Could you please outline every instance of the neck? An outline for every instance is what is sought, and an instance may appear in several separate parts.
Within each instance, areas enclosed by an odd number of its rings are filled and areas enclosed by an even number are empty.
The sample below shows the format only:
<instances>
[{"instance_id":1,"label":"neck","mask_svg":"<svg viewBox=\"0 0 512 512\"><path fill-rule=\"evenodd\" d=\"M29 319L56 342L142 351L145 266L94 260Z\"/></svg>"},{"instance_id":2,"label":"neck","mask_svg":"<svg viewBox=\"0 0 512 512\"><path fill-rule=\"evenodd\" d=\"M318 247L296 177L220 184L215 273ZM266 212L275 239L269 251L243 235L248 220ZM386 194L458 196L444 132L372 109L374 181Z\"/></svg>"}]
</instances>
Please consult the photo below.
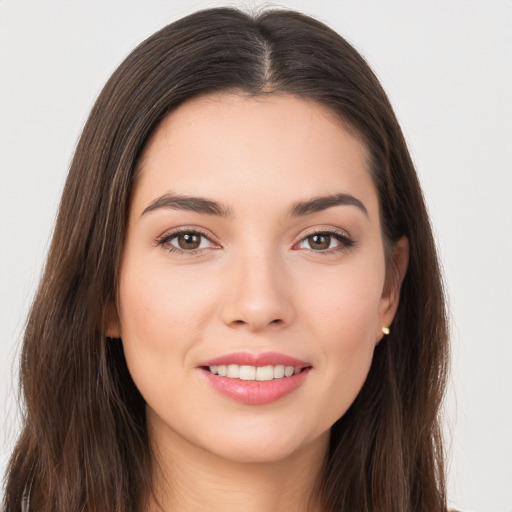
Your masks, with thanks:
<instances>
[{"instance_id":1,"label":"neck","mask_svg":"<svg viewBox=\"0 0 512 512\"><path fill-rule=\"evenodd\" d=\"M320 512L317 487L322 470L328 443L328 433L312 443L301 448L298 452L277 461L265 462L244 462L228 460L189 444L177 435L173 440L154 449L155 457L154 486L155 498L148 508L148 512L181 512L193 510L197 512L259 512L263 510L267 512Z\"/></svg>"}]
</instances>

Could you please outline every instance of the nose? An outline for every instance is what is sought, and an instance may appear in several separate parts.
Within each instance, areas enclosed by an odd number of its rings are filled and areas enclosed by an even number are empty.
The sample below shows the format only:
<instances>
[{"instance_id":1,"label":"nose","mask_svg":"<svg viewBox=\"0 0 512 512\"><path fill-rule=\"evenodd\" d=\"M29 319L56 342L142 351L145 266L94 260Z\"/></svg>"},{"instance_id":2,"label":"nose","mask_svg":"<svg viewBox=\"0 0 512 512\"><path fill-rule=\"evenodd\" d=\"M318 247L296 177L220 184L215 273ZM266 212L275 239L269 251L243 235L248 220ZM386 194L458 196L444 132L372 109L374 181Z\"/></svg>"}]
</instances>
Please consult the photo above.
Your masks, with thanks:
<instances>
[{"instance_id":1,"label":"nose","mask_svg":"<svg viewBox=\"0 0 512 512\"><path fill-rule=\"evenodd\" d=\"M225 324L234 328L243 328L251 332L256 332L269 329L276 330L283 328L292 322L295 314L295 309L292 302L291 285L284 269L284 265L279 259L269 255L241 256L230 268L226 282L224 301L222 307L222 319Z\"/></svg>"}]
</instances>

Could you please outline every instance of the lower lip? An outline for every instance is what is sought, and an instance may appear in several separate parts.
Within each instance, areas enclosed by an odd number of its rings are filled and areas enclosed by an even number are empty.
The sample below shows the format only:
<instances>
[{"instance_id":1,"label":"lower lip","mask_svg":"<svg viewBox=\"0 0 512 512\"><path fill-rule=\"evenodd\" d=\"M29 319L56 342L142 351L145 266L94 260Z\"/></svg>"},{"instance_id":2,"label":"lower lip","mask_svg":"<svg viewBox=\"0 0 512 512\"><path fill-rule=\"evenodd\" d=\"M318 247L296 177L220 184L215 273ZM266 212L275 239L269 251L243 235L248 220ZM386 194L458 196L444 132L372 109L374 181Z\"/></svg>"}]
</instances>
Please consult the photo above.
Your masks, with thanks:
<instances>
[{"instance_id":1,"label":"lower lip","mask_svg":"<svg viewBox=\"0 0 512 512\"><path fill-rule=\"evenodd\" d=\"M290 377L286 377L269 381L248 381L219 376L213 374L207 370L202 370L210 385L217 391L229 398L238 402L250 405L262 405L274 402L293 392L302 385L309 372L310 368L306 368L299 373Z\"/></svg>"}]
</instances>

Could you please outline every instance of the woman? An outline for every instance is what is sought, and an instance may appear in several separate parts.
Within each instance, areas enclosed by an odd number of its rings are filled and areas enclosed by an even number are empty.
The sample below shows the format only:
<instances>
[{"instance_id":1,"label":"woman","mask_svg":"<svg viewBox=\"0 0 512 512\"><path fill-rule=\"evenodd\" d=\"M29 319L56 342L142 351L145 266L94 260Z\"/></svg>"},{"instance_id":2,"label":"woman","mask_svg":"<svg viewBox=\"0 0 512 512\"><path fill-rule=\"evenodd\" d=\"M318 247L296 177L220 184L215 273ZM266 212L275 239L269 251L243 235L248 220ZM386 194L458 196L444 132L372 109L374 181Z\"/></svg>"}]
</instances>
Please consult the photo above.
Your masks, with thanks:
<instances>
[{"instance_id":1,"label":"woman","mask_svg":"<svg viewBox=\"0 0 512 512\"><path fill-rule=\"evenodd\" d=\"M253 17L232 9L214 9L193 14L159 31L132 52L107 83L91 113L76 150L63 196L45 272L26 327L21 372L26 406L25 423L8 470L4 509L57 510L248 510L373 511L446 510L443 459L438 413L446 377L447 331L442 288L436 254L419 184L398 123L379 83L360 55L341 37L317 21L294 12L269 11Z\"/></svg>"}]
</instances>

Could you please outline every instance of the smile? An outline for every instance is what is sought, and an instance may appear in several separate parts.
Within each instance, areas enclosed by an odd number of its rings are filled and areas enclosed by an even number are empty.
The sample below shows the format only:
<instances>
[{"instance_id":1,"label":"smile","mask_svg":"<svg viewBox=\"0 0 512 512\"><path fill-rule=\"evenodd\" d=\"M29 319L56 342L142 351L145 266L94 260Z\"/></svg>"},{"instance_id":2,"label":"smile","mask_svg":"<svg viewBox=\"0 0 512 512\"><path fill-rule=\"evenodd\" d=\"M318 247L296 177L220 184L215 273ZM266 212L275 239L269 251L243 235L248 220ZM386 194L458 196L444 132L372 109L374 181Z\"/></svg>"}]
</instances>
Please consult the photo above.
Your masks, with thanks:
<instances>
[{"instance_id":1,"label":"smile","mask_svg":"<svg viewBox=\"0 0 512 512\"><path fill-rule=\"evenodd\" d=\"M224 377L249 381L270 381L276 379L288 378L301 372L302 368L299 367L280 365L252 366L248 365L228 364L230 365L213 365L208 367L210 373Z\"/></svg>"},{"instance_id":2,"label":"smile","mask_svg":"<svg viewBox=\"0 0 512 512\"><path fill-rule=\"evenodd\" d=\"M292 394L301 388L307 379L312 369L312 365L307 362L285 354L270 352L255 354L239 352L224 355L201 363L198 368L208 384L217 392L229 399L248 405L263 405L272 403Z\"/></svg>"}]
</instances>

